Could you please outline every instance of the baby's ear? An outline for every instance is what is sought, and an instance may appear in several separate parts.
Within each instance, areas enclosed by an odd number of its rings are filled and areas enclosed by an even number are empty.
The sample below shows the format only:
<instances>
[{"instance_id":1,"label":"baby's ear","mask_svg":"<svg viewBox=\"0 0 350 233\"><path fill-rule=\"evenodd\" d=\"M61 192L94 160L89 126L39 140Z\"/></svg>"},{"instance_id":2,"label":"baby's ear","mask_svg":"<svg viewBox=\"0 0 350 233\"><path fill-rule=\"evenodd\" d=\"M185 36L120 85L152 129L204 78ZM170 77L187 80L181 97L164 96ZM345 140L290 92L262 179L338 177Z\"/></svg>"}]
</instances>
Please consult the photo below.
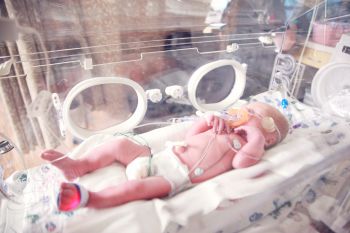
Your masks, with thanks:
<instances>
[{"instance_id":1,"label":"baby's ear","mask_svg":"<svg viewBox=\"0 0 350 233\"><path fill-rule=\"evenodd\" d=\"M266 134L265 141L265 147L268 148L276 144L277 140L277 139L274 135L268 134L267 136Z\"/></svg>"}]
</instances>

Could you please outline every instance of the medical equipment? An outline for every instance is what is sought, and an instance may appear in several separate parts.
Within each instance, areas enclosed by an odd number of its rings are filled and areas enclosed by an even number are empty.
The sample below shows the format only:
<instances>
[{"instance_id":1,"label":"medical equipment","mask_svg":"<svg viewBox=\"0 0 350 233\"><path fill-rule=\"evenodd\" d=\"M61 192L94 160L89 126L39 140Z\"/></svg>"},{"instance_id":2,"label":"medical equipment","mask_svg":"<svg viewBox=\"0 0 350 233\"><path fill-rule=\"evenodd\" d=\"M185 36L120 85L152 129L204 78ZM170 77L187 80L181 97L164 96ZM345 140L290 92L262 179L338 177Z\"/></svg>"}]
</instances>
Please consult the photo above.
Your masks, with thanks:
<instances>
[{"instance_id":1,"label":"medical equipment","mask_svg":"<svg viewBox=\"0 0 350 233\"><path fill-rule=\"evenodd\" d=\"M132 87L135 91L137 95L138 100L138 104L136 109L133 115L126 121L120 124L108 129L102 130L99 133L125 132L134 127L142 120L145 114L147 106L147 99L146 94L142 87L138 84L130 79L113 77L100 77L86 80L81 83L77 85L71 90L67 96L63 105L63 112L62 110L63 120L69 130L71 130L74 135L82 139L84 139L96 133L86 130L79 127L74 123L70 117L69 112L70 107L75 97L82 91L90 87L103 84L121 84L126 85Z\"/></svg>"},{"instance_id":2,"label":"medical equipment","mask_svg":"<svg viewBox=\"0 0 350 233\"><path fill-rule=\"evenodd\" d=\"M239 109L231 108L226 111L220 112L217 114L218 116L223 118L223 119L228 121L230 126L233 128L241 125L245 123L249 120L250 116L250 115L247 109L243 108Z\"/></svg>"},{"instance_id":3,"label":"medical equipment","mask_svg":"<svg viewBox=\"0 0 350 233\"><path fill-rule=\"evenodd\" d=\"M14 150L14 146L10 144L11 143L5 140L3 141L1 141L0 144L0 154L4 154L12 150L13 148Z\"/></svg>"},{"instance_id":4,"label":"medical equipment","mask_svg":"<svg viewBox=\"0 0 350 233\"><path fill-rule=\"evenodd\" d=\"M338 62L336 63L330 63L319 70L316 74L313 80L312 85L311 91L313 99L318 106L321 106L326 103L330 96L335 94L342 90L347 89L350 85L349 79L344 78L344 74L347 74L350 70L350 63L342 63ZM335 85L330 86L334 83Z\"/></svg>"},{"instance_id":5,"label":"medical equipment","mask_svg":"<svg viewBox=\"0 0 350 233\"><path fill-rule=\"evenodd\" d=\"M152 90L147 90L146 93L148 99L154 103L156 103L160 102L162 98L162 94L160 90L161 89L150 89Z\"/></svg>"},{"instance_id":6,"label":"medical equipment","mask_svg":"<svg viewBox=\"0 0 350 233\"><path fill-rule=\"evenodd\" d=\"M242 95L244 90L246 76L245 76L247 65L245 64L241 64L234 60L218 60L207 64L201 67L194 72L191 77L188 84L188 95L189 99L194 107L198 110L203 111L213 111L225 108L229 106L233 103L237 101ZM217 103L213 104L202 104L197 101L196 92L198 86L200 81L211 71L224 66L231 66L235 73L235 78L236 78L234 86L231 91L229 95L224 99Z\"/></svg>"},{"instance_id":7,"label":"medical equipment","mask_svg":"<svg viewBox=\"0 0 350 233\"><path fill-rule=\"evenodd\" d=\"M13 62L11 59L1 64L0 65L0 76L2 76L9 75L11 68L13 64Z\"/></svg>"},{"instance_id":8,"label":"medical equipment","mask_svg":"<svg viewBox=\"0 0 350 233\"><path fill-rule=\"evenodd\" d=\"M340 39L340 40L336 45L335 49L334 49L331 57L330 62L349 62L350 56L350 35L349 33L347 34L343 34Z\"/></svg>"},{"instance_id":9,"label":"medical equipment","mask_svg":"<svg viewBox=\"0 0 350 233\"><path fill-rule=\"evenodd\" d=\"M348 48L350 47L350 36L345 34L344 34L339 42L338 42L330 60L330 63L318 70L313 79L311 89L311 94L316 105L323 107L324 110L329 112L335 114L339 115L343 117L348 117L349 113L349 107L345 104L349 102L348 90L350 87L350 79L346 78L346 74L350 73L350 53Z\"/></svg>"},{"instance_id":10,"label":"medical equipment","mask_svg":"<svg viewBox=\"0 0 350 233\"><path fill-rule=\"evenodd\" d=\"M154 1L81 1L52 1L12 0L1 3L0 36L1 41L0 88L0 130L12 140L0 139L0 165L4 174L0 196L0 232L60 232L64 233L99 232L155 232L183 233L190 232L292 232L323 232L314 226L324 225L338 233L349 233L349 197L348 190L349 166L346 154L349 149L348 121L349 115L349 35L331 34L316 23L346 26L349 22L349 1L324 1L308 2L282 1L176 0ZM221 112L226 109L241 109L242 98L246 104L255 100L273 105L287 116L291 129L286 140L279 145L270 149L257 165L243 170L235 170L167 199L158 199L95 212L88 209L75 212L59 213L57 209L57 190L64 177L52 164L44 164L39 155L44 149L54 148L64 152L65 156L78 159L87 151L112 138L140 134L157 153L165 141L181 141L187 126L199 117L195 113ZM80 179L84 187L96 191L110 184L121 182L125 179L124 170L116 165L109 170L99 171ZM238 111L228 115L220 114L237 126L251 117L252 113ZM260 118L265 131L280 135L275 122L269 118ZM300 103L311 84L312 106ZM244 146L238 140L226 140L234 151ZM329 43L329 36L339 40L335 48L326 47L322 41ZM191 172L199 176L206 169L200 165ZM311 45L316 49L312 53L315 62L306 56ZM321 51L327 51L331 54L326 61ZM10 186L14 186L13 198L9 197ZM323 64L316 69L311 63Z\"/></svg>"},{"instance_id":11,"label":"medical equipment","mask_svg":"<svg viewBox=\"0 0 350 233\"><path fill-rule=\"evenodd\" d=\"M202 152L202 154L199 160L196 162L188 173L189 176L199 176L203 174L205 170L209 169L215 164L214 162L211 166L205 167L199 167L199 166L204 159L206 158L208 150L214 140L216 136L216 134L214 134L208 141L207 145L205 147ZM218 157L218 161L222 159L225 155L227 153L224 153L219 159Z\"/></svg>"},{"instance_id":12,"label":"medical equipment","mask_svg":"<svg viewBox=\"0 0 350 233\"><path fill-rule=\"evenodd\" d=\"M264 130L269 133L277 132L278 138L278 142L282 141L281 140L281 134L272 117L266 116L262 116L251 109L247 109L243 107L239 109L235 108L231 108L226 111L222 112L218 112L216 115L228 121L228 124L233 128L240 126L249 121L250 117L254 116L259 118L261 122L261 125ZM286 99L282 99L283 102ZM282 108L285 109L285 107Z\"/></svg>"},{"instance_id":13,"label":"medical equipment","mask_svg":"<svg viewBox=\"0 0 350 233\"><path fill-rule=\"evenodd\" d=\"M82 186L76 184L72 184L75 186L75 190L74 190L72 195L73 195L72 201L68 203L62 203L58 197L57 203L59 210L64 211L71 211L78 208L87 206L86 205L89 197L89 194L87 190Z\"/></svg>"}]
</instances>

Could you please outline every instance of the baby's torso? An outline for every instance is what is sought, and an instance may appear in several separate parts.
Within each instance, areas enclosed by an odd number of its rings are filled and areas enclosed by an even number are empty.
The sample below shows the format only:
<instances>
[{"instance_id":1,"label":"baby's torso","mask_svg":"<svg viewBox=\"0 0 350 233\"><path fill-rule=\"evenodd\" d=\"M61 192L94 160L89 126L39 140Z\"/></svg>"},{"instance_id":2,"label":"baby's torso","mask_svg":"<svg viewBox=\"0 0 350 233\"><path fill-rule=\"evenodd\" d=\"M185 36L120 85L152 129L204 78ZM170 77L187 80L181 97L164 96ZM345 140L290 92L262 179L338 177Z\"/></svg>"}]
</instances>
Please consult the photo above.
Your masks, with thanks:
<instances>
[{"instance_id":1,"label":"baby's torso","mask_svg":"<svg viewBox=\"0 0 350 233\"><path fill-rule=\"evenodd\" d=\"M184 164L186 164L191 172L189 176L192 182L195 183L201 182L216 176L232 169L232 160L236 152L232 148L232 147L238 150L246 143L239 135L233 134L214 134L211 130L195 135L186 140L187 147L184 152L181 152L175 148L172 148L174 152Z\"/></svg>"}]
</instances>

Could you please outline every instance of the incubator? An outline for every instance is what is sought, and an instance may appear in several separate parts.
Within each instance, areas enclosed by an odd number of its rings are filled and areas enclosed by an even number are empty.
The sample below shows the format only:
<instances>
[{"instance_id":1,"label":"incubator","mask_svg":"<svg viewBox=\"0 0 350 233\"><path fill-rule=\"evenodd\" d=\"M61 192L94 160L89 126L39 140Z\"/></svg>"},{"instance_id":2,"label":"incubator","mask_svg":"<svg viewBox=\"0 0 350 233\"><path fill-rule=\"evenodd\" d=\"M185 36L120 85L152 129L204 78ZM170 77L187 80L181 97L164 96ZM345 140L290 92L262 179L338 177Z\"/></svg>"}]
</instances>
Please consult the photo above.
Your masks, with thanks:
<instances>
[{"instance_id":1,"label":"incubator","mask_svg":"<svg viewBox=\"0 0 350 233\"><path fill-rule=\"evenodd\" d=\"M171 233L202 232L242 232L246 233L261 232L289 233L302 232L322 233L329 232L343 233L350 232L350 154L350 2L346 0L261 0L149 0L139 1L77 0L4 0L0 4L0 232L39 232L79 233L84 232L167 232ZM222 112L233 108L238 109L255 100L275 107L288 119L290 128L287 138L278 145L268 150L260 162L249 168L235 169L168 198L133 202L117 207L100 210L85 208L70 212L60 212L56 206L60 185L65 179L60 170L39 156L44 149L57 149L72 159L82 158L86 152L115 137L127 137L158 151L169 141L181 141L190 124L207 113L213 113L224 118L233 119ZM78 181L94 191L126 180L124 167L117 163L112 166L81 177ZM265 128L274 128L271 119L264 119Z\"/></svg>"}]
</instances>

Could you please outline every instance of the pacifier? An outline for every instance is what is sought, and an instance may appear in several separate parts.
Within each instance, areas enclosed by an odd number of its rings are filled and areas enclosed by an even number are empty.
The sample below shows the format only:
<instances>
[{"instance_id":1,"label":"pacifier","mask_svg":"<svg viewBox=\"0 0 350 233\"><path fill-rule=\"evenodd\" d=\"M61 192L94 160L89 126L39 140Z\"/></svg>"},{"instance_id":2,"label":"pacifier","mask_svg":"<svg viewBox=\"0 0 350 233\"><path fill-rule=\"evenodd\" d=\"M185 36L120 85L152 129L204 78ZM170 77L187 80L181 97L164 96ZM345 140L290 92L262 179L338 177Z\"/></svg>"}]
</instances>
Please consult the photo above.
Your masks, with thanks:
<instances>
[{"instance_id":1,"label":"pacifier","mask_svg":"<svg viewBox=\"0 0 350 233\"><path fill-rule=\"evenodd\" d=\"M224 116L228 122L228 125L233 128L236 127L240 126L244 124L249 121L250 117L249 111L243 108L238 109L236 108L230 108L232 109L228 109L224 115Z\"/></svg>"}]
</instances>

